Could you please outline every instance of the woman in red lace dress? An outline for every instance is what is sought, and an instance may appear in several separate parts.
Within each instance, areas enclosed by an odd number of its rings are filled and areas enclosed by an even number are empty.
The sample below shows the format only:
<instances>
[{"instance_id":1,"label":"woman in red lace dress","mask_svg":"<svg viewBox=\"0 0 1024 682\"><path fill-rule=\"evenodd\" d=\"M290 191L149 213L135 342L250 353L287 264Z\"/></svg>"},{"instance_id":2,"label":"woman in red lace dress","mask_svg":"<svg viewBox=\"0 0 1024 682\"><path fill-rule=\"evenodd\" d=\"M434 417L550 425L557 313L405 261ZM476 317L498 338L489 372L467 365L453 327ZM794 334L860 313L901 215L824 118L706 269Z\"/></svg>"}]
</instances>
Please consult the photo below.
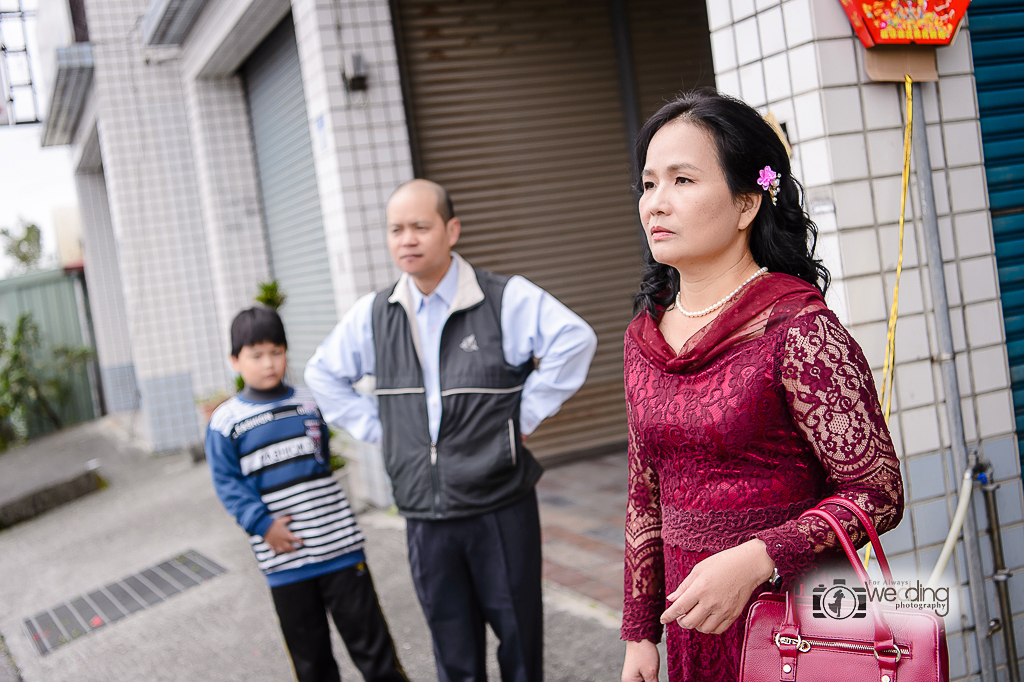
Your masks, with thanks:
<instances>
[{"instance_id":1,"label":"woman in red lace dress","mask_svg":"<svg viewBox=\"0 0 1024 682\"><path fill-rule=\"evenodd\" d=\"M797 518L829 495L846 496L869 514L880 533L893 528L903 515L903 495L899 464L881 412L872 376L862 351L822 300L829 274L812 255L817 229L803 210L784 145L771 127L749 106L711 91L696 91L664 106L644 127L637 142L637 168L642 169L639 210L652 255L637 300L638 313L626 332L624 365L630 431L623 637L627 642L623 682L657 681L659 661L656 645L666 624L669 680L726 682L737 679L746 611L753 599L777 579L787 586L838 545L822 520ZM846 510L828 504L860 544L867 538Z\"/></svg>"}]
</instances>

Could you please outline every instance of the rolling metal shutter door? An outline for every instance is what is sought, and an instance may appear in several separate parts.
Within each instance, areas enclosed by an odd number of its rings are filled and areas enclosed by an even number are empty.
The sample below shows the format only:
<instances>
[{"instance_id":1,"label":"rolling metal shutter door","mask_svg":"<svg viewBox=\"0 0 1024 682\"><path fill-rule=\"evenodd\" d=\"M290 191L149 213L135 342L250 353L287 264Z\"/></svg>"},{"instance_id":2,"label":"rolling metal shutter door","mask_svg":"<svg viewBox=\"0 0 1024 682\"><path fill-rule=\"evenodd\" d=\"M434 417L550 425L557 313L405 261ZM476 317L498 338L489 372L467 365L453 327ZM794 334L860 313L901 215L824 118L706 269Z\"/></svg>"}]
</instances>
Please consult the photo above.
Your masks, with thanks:
<instances>
[{"instance_id":1,"label":"rolling metal shutter door","mask_svg":"<svg viewBox=\"0 0 1024 682\"><path fill-rule=\"evenodd\" d=\"M301 383L305 363L337 322L306 109L292 19L290 15L263 42L241 68L246 87L271 271L288 299L279 312L284 322L289 343L290 382Z\"/></svg>"},{"instance_id":2,"label":"rolling metal shutter door","mask_svg":"<svg viewBox=\"0 0 1024 682\"><path fill-rule=\"evenodd\" d=\"M640 266L634 197L629 187L629 167L610 19L604 4L542 0L436 2L401 0L397 6L420 174L448 186L464 226L457 250L476 266L507 274L521 274L550 292L592 324L600 343L585 387L530 438L530 447L541 459L588 451L622 450L627 436L622 375L623 333L631 318L632 298L638 284Z\"/></svg>"},{"instance_id":3,"label":"rolling metal shutter door","mask_svg":"<svg viewBox=\"0 0 1024 682\"><path fill-rule=\"evenodd\" d=\"M628 0L626 4L629 23L635 76L642 123L646 120L673 96L700 86L715 86L714 73L706 4L703 0Z\"/></svg>"},{"instance_id":4,"label":"rolling metal shutter door","mask_svg":"<svg viewBox=\"0 0 1024 682\"><path fill-rule=\"evenodd\" d=\"M986 171L1005 326L1018 438L1024 437L1024 9L1019 0L974 0L969 7L968 15L977 89Z\"/></svg>"}]
</instances>

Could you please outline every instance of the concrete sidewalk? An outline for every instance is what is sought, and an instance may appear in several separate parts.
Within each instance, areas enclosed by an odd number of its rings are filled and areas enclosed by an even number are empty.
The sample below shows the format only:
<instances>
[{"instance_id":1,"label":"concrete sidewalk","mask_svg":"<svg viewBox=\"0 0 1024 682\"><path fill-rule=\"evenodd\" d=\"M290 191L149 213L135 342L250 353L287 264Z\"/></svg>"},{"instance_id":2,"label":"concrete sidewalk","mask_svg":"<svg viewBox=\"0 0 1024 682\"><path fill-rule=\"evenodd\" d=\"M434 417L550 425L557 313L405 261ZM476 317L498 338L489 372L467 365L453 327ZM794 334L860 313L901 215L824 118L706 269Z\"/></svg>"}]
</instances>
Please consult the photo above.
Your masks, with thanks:
<instances>
[{"instance_id":1,"label":"concrete sidewalk","mask_svg":"<svg viewBox=\"0 0 1024 682\"><path fill-rule=\"evenodd\" d=\"M34 517L98 489L101 483L95 472L98 456L116 468L129 455L130 441L114 420L107 419L81 424L38 439L24 446L0 455L0 529L4 528Z\"/></svg>"},{"instance_id":2,"label":"concrete sidewalk","mask_svg":"<svg viewBox=\"0 0 1024 682\"><path fill-rule=\"evenodd\" d=\"M255 682L292 679L266 584L257 570L245 536L216 500L205 464L194 465L187 455L153 458L140 453L124 437L108 431L108 440L116 444L99 463L109 487L0 533L0 631L25 682L112 680L242 680ZM540 487L546 558L546 676L549 681L618 680L624 648L618 637L617 605L621 609L621 568L621 524L616 509L625 507L624 456L568 466L548 472ZM191 548L228 569L224 574L70 642L40 656L21 623L27 617L167 559ZM367 536L369 562L403 662L412 680L436 680L429 634L414 595L405 554L404 523L400 517L377 511L359 516ZM360 679L337 640L336 649L345 679ZM492 651L489 676L500 680ZM101 423L93 428L116 430L116 424Z\"/></svg>"},{"instance_id":3,"label":"concrete sidewalk","mask_svg":"<svg viewBox=\"0 0 1024 682\"><path fill-rule=\"evenodd\" d=\"M602 606L621 619L623 591L624 524L628 491L628 465L624 453L554 468L546 471L538 486L543 537L544 577L547 582L576 592Z\"/></svg>"}]
</instances>

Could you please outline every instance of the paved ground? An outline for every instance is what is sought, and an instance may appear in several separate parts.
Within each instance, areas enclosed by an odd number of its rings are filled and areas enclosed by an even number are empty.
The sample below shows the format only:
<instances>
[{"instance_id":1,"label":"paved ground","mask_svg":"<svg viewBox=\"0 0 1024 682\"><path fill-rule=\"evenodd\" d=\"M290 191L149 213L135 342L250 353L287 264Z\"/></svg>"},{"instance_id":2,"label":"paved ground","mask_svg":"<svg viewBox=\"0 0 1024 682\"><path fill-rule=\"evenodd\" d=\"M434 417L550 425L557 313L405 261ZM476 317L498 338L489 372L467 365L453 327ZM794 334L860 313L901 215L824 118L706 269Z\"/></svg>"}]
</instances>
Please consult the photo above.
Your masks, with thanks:
<instances>
[{"instance_id":1,"label":"paved ground","mask_svg":"<svg viewBox=\"0 0 1024 682\"><path fill-rule=\"evenodd\" d=\"M112 433L107 422L94 422L46 436L0 456L0 529L28 519L96 490L101 482L93 472L94 457L106 453Z\"/></svg>"},{"instance_id":2,"label":"paved ground","mask_svg":"<svg viewBox=\"0 0 1024 682\"><path fill-rule=\"evenodd\" d=\"M92 429L104 429L109 445L101 461L101 472L110 487L0 533L0 631L24 682L182 680L259 682L292 678L265 584L255 565L245 537L216 501L205 464L194 465L186 455L152 459L134 447L113 422L101 422ZM548 471L539 488L545 545L546 671L548 681L618 680L624 645L618 640L618 610L621 606L621 552L625 489L624 456L603 459ZM227 567L227 573L67 644L45 656L38 655L21 626L23 618L166 559L191 548ZM369 561L403 661L413 681L436 679L429 636L412 589L405 554L402 518L375 510L360 517L368 538ZM360 679L337 641L345 679ZM492 651L490 679L499 679ZM0 645L0 682L5 682L3 656Z\"/></svg>"},{"instance_id":3,"label":"paved ground","mask_svg":"<svg viewBox=\"0 0 1024 682\"><path fill-rule=\"evenodd\" d=\"M604 606L621 618L623 586L624 525L627 494L627 462L624 453L548 470L537 487L541 508L545 580L574 591Z\"/></svg>"},{"instance_id":4,"label":"paved ground","mask_svg":"<svg viewBox=\"0 0 1024 682\"><path fill-rule=\"evenodd\" d=\"M85 470L88 462L107 449L109 440L113 435L110 430L116 427L114 423L98 421L41 438L24 447L0 455L0 506L10 503L30 493L45 489Z\"/></svg>"}]
</instances>

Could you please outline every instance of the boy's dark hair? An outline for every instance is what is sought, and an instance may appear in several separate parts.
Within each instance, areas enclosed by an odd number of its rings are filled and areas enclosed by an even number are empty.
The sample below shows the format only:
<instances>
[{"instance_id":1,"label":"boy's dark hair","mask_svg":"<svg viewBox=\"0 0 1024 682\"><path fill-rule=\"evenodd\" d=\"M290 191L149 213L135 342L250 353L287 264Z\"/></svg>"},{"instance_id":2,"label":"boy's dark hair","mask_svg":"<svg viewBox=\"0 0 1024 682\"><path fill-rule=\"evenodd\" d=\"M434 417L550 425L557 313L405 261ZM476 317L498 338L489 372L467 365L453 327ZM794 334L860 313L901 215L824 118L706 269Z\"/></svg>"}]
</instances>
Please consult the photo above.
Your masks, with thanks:
<instances>
[{"instance_id":1,"label":"boy's dark hair","mask_svg":"<svg viewBox=\"0 0 1024 682\"><path fill-rule=\"evenodd\" d=\"M283 323L277 312L264 306L257 306L241 311L233 320L230 331L231 339L231 355L237 357L244 346L250 346L264 342L269 342L287 348L287 343Z\"/></svg>"}]
</instances>

